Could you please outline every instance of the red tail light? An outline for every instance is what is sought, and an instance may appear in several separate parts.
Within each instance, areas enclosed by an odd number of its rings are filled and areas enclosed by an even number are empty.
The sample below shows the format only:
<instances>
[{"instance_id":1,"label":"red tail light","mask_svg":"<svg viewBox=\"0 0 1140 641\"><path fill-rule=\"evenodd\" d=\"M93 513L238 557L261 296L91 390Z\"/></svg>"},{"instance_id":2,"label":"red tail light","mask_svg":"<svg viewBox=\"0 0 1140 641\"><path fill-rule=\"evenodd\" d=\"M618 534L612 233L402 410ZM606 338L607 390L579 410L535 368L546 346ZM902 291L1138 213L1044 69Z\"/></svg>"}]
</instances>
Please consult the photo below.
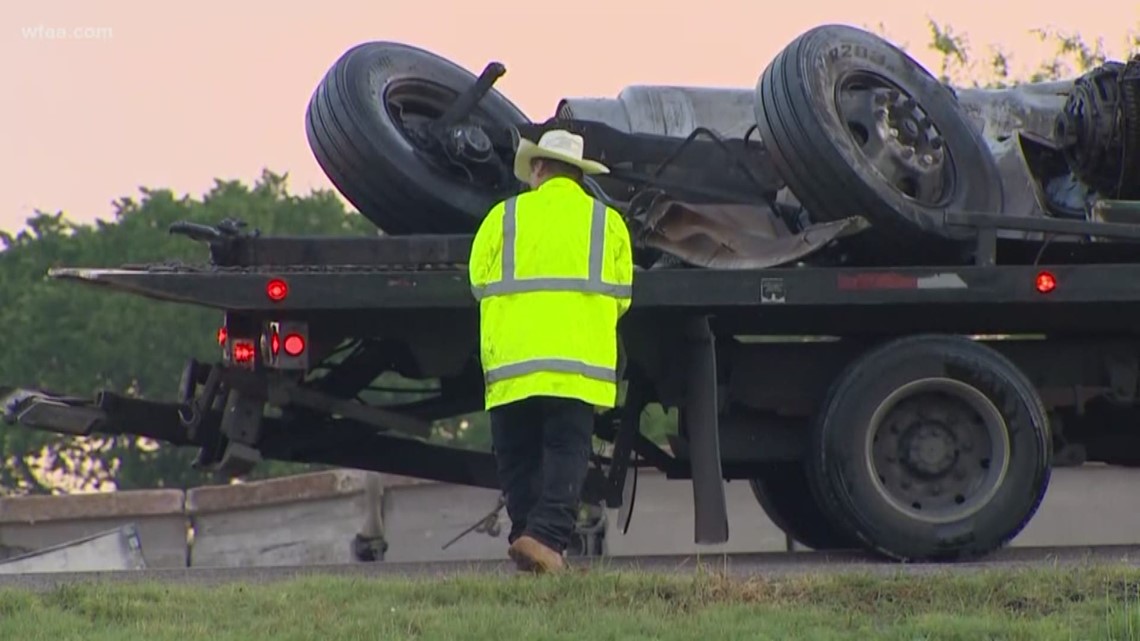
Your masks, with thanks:
<instances>
[{"instance_id":1,"label":"red tail light","mask_svg":"<svg viewBox=\"0 0 1140 641\"><path fill-rule=\"evenodd\" d=\"M273 279L268 282L266 286L266 296L272 301L279 302L285 299L288 294L288 285L283 279Z\"/></svg>"},{"instance_id":2,"label":"red tail light","mask_svg":"<svg viewBox=\"0 0 1140 641\"><path fill-rule=\"evenodd\" d=\"M289 334L284 341L284 349L287 355L295 357L301 354L305 348L305 340L300 334Z\"/></svg>"},{"instance_id":3,"label":"red tail light","mask_svg":"<svg viewBox=\"0 0 1140 641\"><path fill-rule=\"evenodd\" d=\"M254 342L249 340L237 340L233 342L232 353L234 362L243 364L252 363L256 356L256 351Z\"/></svg>"},{"instance_id":4,"label":"red tail light","mask_svg":"<svg viewBox=\"0 0 1140 641\"><path fill-rule=\"evenodd\" d=\"M269 321L264 324L260 339L260 353L268 367L275 369L302 371L307 370L309 366L308 342L309 338L307 322L302 321L289 320L285 321Z\"/></svg>"},{"instance_id":5,"label":"red tail light","mask_svg":"<svg viewBox=\"0 0 1140 641\"><path fill-rule=\"evenodd\" d=\"M1055 276L1051 273L1047 271L1042 271L1037 274L1035 281L1035 286L1038 292L1045 294L1051 292L1056 288L1057 284Z\"/></svg>"}]
</instances>

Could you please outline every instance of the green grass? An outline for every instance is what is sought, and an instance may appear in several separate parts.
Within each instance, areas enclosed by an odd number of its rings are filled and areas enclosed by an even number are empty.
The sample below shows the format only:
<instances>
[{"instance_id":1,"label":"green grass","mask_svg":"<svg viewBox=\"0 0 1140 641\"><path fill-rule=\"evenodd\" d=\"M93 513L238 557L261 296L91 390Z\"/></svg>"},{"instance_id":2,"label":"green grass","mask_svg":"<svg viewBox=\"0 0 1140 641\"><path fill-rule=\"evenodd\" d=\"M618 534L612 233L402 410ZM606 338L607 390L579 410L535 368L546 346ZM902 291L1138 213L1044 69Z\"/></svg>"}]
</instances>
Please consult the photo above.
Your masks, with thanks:
<instances>
[{"instance_id":1,"label":"green grass","mask_svg":"<svg viewBox=\"0 0 1140 641\"><path fill-rule=\"evenodd\" d=\"M7 590L0 592L0 639L111 641L243 641L428 639L563 640L717 639L785 640L880 639L897 641L1015 639L1039 641L1140 639L1140 571L1114 568L1064 569L883 577L852 575L733 580L712 574L668 576L597 571L554 577L499 577L459 576L435 579L368 578L364 579L314 578L258 585L193 586L149 584L77 584L42 592Z\"/></svg>"}]
</instances>

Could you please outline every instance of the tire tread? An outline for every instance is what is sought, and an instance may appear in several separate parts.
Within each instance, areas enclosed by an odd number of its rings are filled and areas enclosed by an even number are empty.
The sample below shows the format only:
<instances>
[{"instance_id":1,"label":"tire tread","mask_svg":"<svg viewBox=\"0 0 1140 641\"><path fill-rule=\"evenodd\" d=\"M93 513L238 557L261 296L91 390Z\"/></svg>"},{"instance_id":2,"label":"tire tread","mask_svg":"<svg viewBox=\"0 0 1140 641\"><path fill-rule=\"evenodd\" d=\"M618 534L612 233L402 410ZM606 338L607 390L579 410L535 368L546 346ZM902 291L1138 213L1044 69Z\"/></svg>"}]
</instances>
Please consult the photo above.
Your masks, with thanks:
<instances>
[{"instance_id":1,"label":"tire tread","mask_svg":"<svg viewBox=\"0 0 1140 641\"><path fill-rule=\"evenodd\" d=\"M948 561L979 558L1001 548L1022 531L1039 509L1050 481L1052 458L1052 442L1046 408L1032 383L1013 362L996 350L963 337L933 334L918 334L890 340L871 349L848 365L829 388L813 427L807 467L812 490L820 504L838 529L849 533L875 552L896 560L909 561L921 560ZM1035 466L1039 474L1034 480L1037 490L1023 511L1019 522L996 536L983 536L947 550L932 545L924 554L905 554L886 542L878 540L852 515L849 497L840 489L844 487L841 471L829 456L829 433L842 423L834 418L841 407L837 402L868 379L880 376L887 360L903 360L916 354L941 353L947 361L960 364L983 376L1002 379L1013 387L1019 403L1012 398L1003 399L1001 410L1014 430L1020 414L1025 403L1031 416L1025 417L1028 424L1037 426L1034 433L1038 459Z\"/></svg>"}]
</instances>

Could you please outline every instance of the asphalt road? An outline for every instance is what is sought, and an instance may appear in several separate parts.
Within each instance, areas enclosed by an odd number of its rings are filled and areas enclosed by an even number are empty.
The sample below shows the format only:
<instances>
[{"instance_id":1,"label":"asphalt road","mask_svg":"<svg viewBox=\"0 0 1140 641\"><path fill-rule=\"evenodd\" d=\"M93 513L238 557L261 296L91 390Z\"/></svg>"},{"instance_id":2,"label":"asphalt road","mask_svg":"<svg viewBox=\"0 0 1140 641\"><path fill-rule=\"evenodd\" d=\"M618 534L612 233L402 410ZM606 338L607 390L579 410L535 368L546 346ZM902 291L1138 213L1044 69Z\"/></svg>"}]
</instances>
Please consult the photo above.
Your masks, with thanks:
<instances>
[{"instance_id":1,"label":"asphalt road","mask_svg":"<svg viewBox=\"0 0 1140 641\"><path fill-rule=\"evenodd\" d=\"M826 553L813 552L679 556L584 558L570 559L571 567L605 570L637 570L664 573L689 573L701 568L743 578L758 576L775 577L815 573L871 573L885 575L975 571L983 569L1097 565L1109 564L1140 568L1140 546L1107 546L1101 547L1028 548L1006 548L978 562L934 564L907 564L884 561L858 552ZM386 576L428 577L470 573L512 574L516 572L510 562L490 562L378 563L285 567L168 569L95 573L59 573L0 575L0 588L45 589L80 582L157 582L207 585L232 582L259 583L319 575L380 579Z\"/></svg>"}]
</instances>

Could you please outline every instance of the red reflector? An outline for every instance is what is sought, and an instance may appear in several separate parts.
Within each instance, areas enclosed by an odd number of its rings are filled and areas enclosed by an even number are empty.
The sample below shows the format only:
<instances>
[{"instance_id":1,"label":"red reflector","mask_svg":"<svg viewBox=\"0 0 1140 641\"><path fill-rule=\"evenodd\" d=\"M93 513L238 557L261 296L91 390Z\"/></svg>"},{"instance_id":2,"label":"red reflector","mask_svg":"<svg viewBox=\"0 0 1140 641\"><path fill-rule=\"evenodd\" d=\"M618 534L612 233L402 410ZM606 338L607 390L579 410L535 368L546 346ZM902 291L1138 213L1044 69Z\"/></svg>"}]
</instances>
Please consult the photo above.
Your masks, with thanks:
<instances>
[{"instance_id":1,"label":"red reflector","mask_svg":"<svg viewBox=\"0 0 1140 641\"><path fill-rule=\"evenodd\" d=\"M217 341L219 345L224 345L226 341L228 333L226 327L218 328L217 335Z\"/></svg>"},{"instance_id":2,"label":"red reflector","mask_svg":"<svg viewBox=\"0 0 1140 641\"><path fill-rule=\"evenodd\" d=\"M1042 271L1036 276L1035 285L1036 289L1041 293L1048 293L1052 291L1056 288L1057 283L1054 275L1046 271Z\"/></svg>"},{"instance_id":3,"label":"red reflector","mask_svg":"<svg viewBox=\"0 0 1140 641\"><path fill-rule=\"evenodd\" d=\"M280 339L278 333L273 333L271 337L271 353L275 356L279 353L280 349Z\"/></svg>"},{"instance_id":4,"label":"red reflector","mask_svg":"<svg viewBox=\"0 0 1140 641\"><path fill-rule=\"evenodd\" d=\"M255 347L253 341L244 340L234 341L233 348L233 358L235 362L242 363L252 362L255 357Z\"/></svg>"},{"instance_id":5,"label":"red reflector","mask_svg":"<svg viewBox=\"0 0 1140 641\"><path fill-rule=\"evenodd\" d=\"M289 334L284 341L284 348L286 353L290 356L296 356L302 353L305 348L305 340L300 334Z\"/></svg>"},{"instance_id":6,"label":"red reflector","mask_svg":"<svg viewBox=\"0 0 1140 641\"><path fill-rule=\"evenodd\" d=\"M266 285L266 293L269 299L275 302L281 301L285 299L288 293L288 287L284 280L278 279L273 279Z\"/></svg>"}]
</instances>

